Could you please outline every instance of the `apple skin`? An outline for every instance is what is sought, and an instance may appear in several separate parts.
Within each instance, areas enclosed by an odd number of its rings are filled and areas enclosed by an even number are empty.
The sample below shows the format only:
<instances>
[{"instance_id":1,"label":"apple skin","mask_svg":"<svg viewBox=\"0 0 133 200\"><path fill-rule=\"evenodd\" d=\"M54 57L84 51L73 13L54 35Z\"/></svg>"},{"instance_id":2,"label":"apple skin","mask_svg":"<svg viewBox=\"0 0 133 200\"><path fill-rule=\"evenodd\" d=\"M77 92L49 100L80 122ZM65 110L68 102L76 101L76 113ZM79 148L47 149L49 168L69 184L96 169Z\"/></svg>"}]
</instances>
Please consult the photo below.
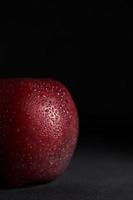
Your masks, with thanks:
<instances>
[{"instance_id":1,"label":"apple skin","mask_svg":"<svg viewBox=\"0 0 133 200\"><path fill-rule=\"evenodd\" d=\"M10 79L0 79L0 185L7 187L19 187L30 183L39 182L45 183L53 180L64 172L70 161L74 152L77 142L79 130L79 123L77 110L74 102L67 88L61 83L55 80L49 79L16 78Z\"/></svg>"}]
</instances>

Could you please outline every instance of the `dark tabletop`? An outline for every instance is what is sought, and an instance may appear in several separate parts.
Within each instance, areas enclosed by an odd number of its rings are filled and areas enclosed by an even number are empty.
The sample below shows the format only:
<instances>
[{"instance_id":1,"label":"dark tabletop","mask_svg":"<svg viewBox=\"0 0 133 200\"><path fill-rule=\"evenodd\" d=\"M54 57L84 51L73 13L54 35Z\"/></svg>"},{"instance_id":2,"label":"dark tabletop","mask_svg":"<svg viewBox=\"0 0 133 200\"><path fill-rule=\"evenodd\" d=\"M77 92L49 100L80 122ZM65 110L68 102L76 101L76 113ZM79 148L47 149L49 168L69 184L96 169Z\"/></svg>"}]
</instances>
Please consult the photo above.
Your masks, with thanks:
<instances>
[{"instance_id":1,"label":"dark tabletop","mask_svg":"<svg viewBox=\"0 0 133 200\"><path fill-rule=\"evenodd\" d=\"M34 185L22 188L9 190L0 190L0 200L56 200L54 199L61 200L133 200L133 156L128 156L124 154L117 152L106 151L105 149L99 148L90 147L86 146L78 147L78 148L69 167L64 174L64 175L59 178L55 181L46 185Z\"/></svg>"}]
</instances>

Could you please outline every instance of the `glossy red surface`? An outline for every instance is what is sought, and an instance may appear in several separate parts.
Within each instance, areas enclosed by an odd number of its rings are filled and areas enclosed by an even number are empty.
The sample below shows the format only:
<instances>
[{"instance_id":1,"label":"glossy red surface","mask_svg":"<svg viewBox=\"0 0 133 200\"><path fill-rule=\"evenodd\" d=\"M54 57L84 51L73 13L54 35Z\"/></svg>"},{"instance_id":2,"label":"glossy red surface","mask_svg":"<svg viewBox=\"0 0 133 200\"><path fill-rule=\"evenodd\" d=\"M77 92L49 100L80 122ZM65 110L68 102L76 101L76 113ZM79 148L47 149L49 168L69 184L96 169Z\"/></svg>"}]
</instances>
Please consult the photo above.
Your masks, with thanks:
<instances>
[{"instance_id":1,"label":"glossy red surface","mask_svg":"<svg viewBox=\"0 0 133 200\"><path fill-rule=\"evenodd\" d=\"M69 92L63 84L54 80L46 79L0 79L0 182L6 186L21 186L28 183L35 182L46 182L54 179L64 172L70 161L76 146L78 135L78 116L75 104Z\"/></svg>"}]
</instances>

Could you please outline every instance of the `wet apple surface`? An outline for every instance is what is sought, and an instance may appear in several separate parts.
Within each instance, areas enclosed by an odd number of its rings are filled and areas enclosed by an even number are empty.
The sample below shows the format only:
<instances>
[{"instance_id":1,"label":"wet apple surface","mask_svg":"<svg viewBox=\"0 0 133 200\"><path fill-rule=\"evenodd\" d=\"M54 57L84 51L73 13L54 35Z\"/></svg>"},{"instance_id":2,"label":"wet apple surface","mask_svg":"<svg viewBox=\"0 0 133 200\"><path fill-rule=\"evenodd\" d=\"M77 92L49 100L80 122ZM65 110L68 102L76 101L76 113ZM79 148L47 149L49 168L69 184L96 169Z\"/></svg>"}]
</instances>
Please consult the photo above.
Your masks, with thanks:
<instances>
[{"instance_id":1,"label":"wet apple surface","mask_svg":"<svg viewBox=\"0 0 133 200\"><path fill-rule=\"evenodd\" d=\"M57 81L49 79L38 79L19 78L15 79L0 79L0 182L6 187L15 187L22 186L29 183L36 182L49 182L62 174L67 167L70 161L76 147L79 129L79 123L77 110L71 95L65 86L61 83Z\"/></svg>"}]
</instances>

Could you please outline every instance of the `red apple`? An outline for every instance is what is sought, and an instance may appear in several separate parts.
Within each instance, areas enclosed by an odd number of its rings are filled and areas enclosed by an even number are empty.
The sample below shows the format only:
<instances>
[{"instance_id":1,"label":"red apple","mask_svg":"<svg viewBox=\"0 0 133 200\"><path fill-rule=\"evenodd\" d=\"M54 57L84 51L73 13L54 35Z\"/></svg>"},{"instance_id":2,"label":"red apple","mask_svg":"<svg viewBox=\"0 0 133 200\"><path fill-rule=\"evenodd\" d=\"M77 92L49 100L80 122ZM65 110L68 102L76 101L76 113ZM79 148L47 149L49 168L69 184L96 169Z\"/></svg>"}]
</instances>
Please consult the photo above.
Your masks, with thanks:
<instances>
[{"instance_id":1,"label":"red apple","mask_svg":"<svg viewBox=\"0 0 133 200\"><path fill-rule=\"evenodd\" d=\"M7 187L15 187L34 182L48 182L54 179L64 172L70 161L76 146L78 135L78 116L75 104L69 92L64 85L57 81L48 79L43 79L15 78L13 79L0 79L0 183Z\"/></svg>"}]
</instances>

